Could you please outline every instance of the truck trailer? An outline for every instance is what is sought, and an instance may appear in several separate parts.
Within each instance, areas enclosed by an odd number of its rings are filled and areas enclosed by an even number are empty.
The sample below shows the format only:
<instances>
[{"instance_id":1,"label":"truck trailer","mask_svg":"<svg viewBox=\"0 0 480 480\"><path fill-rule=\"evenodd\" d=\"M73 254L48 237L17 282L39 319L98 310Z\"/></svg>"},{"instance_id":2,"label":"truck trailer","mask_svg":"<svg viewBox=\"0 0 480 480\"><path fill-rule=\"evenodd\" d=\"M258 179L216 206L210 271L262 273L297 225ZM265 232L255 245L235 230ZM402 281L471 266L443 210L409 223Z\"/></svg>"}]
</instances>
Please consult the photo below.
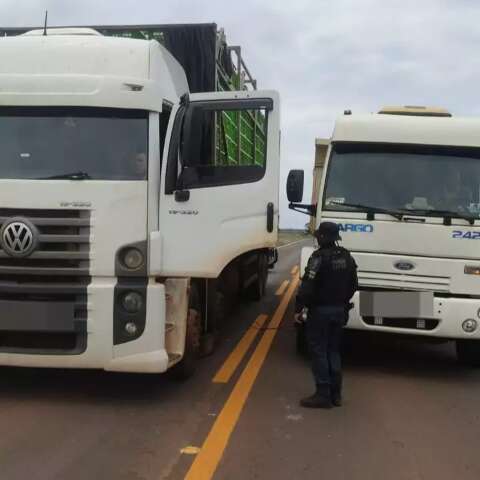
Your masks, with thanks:
<instances>
[{"instance_id":1,"label":"truck trailer","mask_svg":"<svg viewBox=\"0 0 480 480\"><path fill-rule=\"evenodd\" d=\"M268 268L275 256L278 224L279 140L279 98L275 91L259 91L241 57L240 48L226 45L224 33L212 25L153 25L129 27L98 26L33 29L0 29L0 135L2 152L0 170L0 365L102 369L110 371L161 373L173 367L181 376L192 374L203 346L208 352L227 306L237 298L260 299L265 290Z\"/></svg>"},{"instance_id":2,"label":"truck trailer","mask_svg":"<svg viewBox=\"0 0 480 480\"><path fill-rule=\"evenodd\" d=\"M378 113L366 115L346 113L336 121L332 137L328 142L326 161L318 169L321 174L320 188L312 204L301 204L303 171L291 171L288 181L290 207L313 216L317 227L322 220L334 221L339 225L344 246L351 251L358 265L359 291L355 294L348 324L351 329L420 336L434 341L455 340L458 359L464 363L480 367L480 258L477 243L480 239L480 142L478 136L480 120L475 118L456 118L443 108L410 106L382 108ZM302 250L301 269L302 273L313 248L306 248Z\"/></svg>"}]
</instances>

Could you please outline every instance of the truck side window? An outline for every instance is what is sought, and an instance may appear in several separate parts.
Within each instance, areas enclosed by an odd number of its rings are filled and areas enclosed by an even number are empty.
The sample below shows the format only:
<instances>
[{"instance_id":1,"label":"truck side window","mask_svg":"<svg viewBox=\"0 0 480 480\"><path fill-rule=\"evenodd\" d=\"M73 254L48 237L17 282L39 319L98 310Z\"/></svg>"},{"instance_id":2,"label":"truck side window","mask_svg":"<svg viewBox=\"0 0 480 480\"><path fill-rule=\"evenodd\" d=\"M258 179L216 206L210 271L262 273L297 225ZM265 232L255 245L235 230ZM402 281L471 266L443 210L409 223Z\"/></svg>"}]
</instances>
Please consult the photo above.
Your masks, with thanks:
<instances>
[{"instance_id":1,"label":"truck side window","mask_svg":"<svg viewBox=\"0 0 480 480\"><path fill-rule=\"evenodd\" d=\"M257 99L255 102L244 101L241 108L233 102L230 109L227 102L218 102L218 108L214 102L200 102L190 105L186 113L180 155L182 165L178 188L197 188L238 184L255 182L261 179L265 175L266 162L268 106L260 104ZM252 108L247 108L251 104Z\"/></svg>"}]
</instances>

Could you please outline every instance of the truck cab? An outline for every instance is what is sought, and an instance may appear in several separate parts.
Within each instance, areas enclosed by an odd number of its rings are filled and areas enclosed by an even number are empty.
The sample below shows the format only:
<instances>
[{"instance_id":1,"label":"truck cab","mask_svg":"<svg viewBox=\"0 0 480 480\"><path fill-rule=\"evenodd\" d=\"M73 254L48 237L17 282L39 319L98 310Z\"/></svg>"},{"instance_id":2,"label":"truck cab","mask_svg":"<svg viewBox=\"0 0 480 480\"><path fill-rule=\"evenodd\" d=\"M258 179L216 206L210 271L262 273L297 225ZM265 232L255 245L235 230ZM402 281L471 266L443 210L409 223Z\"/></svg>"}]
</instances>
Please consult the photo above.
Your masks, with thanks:
<instances>
[{"instance_id":1,"label":"truck cab","mask_svg":"<svg viewBox=\"0 0 480 480\"><path fill-rule=\"evenodd\" d=\"M354 298L355 307L351 312L348 328L428 337L438 339L455 340L459 359L474 365L480 364L480 261L476 241L480 239L480 182L480 144L477 133L480 126L480 120L473 118L456 118L443 108L412 107L388 107L375 114L358 115L348 112L337 120L329 145L318 195L311 205L298 205L299 196L292 195L291 208L303 210L314 216L316 227L323 220L334 221L339 225L344 246L352 252L358 265L359 289ZM301 185L299 172L291 172L291 192L294 184ZM307 249L302 252L302 271L312 249Z\"/></svg>"},{"instance_id":2,"label":"truck cab","mask_svg":"<svg viewBox=\"0 0 480 480\"><path fill-rule=\"evenodd\" d=\"M0 248L0 365L85 368L156 373L189 361L186 370L194 368L201 338L214 331L215 308L218 295L261 297L264 289L270 252L276 245L278 224L279 104L277 92L252 90L191 93L184 69L169 51L155 40L108 37L91 28L39 30L0 39Z\"/></svg>"}]
</instances>

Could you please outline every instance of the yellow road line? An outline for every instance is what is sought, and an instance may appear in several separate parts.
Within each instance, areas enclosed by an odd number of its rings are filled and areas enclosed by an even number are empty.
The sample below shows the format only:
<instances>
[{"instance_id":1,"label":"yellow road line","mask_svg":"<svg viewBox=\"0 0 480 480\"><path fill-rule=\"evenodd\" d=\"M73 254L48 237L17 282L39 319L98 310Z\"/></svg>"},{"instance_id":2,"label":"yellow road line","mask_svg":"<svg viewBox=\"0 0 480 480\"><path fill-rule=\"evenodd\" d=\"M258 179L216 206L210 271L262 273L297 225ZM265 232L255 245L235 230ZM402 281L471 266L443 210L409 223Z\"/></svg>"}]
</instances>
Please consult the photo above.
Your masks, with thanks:
<instances>
[{"instance_id":1,"label":"yellow road line","mask_svg":"<svg viewBox=\"0 0 480 480\"><path fill-rule=\"evenodd\" d=\"M218 417L186 476L184 480L210 480L213 476L225 450L231 435L260 370L270 349L278 327L282 320L300 279L296 276L285 294L269 324L269 330L266 330Z\"/></svg>"},{"instance_id":2,"label":"yellow road line","mask_svg":"<svg viewBox=\"0 0 480 480\"><path fill-rule=\"evenodd\" d=\"M268 317L268 315L263 314L258 316L254 323L253 323L219 370L213 378L213 383L227 383L235 371L247 352L250 346L256 337L259 331L263 326Z\"/></svg>"},{"instance_id":3,"label":"yellow road line","mask_svg":"<svg viewBox=\"0 0 480 480\"><path fill-rule=\"evenodd\" d=\"M287 288L289 283L289 280L284 280L276 292L275 295L280 296L282 296Z\"/></svg>"},{"instance_id":4,"label":"yellow road line","mask_svg":"<svg viewBox=\"0 0 480 480\"><path fill-rule=\"evenodd\" d=\"M299 269L299 267L300 266L296 265L292 268L291 273L291 275L294 276L298 273Z\"/></svg>"}]
</instances>

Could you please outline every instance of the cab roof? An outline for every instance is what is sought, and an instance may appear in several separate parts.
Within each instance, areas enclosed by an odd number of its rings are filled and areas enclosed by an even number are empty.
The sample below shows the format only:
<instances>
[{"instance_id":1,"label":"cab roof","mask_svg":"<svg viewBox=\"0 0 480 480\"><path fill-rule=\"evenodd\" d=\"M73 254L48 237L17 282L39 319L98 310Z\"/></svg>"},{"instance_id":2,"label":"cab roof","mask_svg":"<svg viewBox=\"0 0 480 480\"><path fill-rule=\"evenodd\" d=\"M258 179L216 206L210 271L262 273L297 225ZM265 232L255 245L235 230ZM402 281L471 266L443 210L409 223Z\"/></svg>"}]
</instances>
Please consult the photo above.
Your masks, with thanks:
<instances>
[{"instance_id":1,"label":"cab roof","mask_svg":"<svg viewBox=\"0 0 480 480\"><path fill-rule=\"evenodd\" d=\"M353 114L343 116L337 119L332 137L332 142L358 142L381 143L397 143L427 145L443 145L480 147L480 118L470 118L439 116L417 116L377 114L357 115Z\"/></svg>"},{"instance_id":2,"label":"cab roof","mask_svg":"<svg viewBox=\"0 0 480 480\"><path fill-rule=\"evenodd\" d=\"M46 36L40 29L18 36L0 38L0 105L48 106L53 105L89 106L148 109L161 111L163 99L173 103L182 95L188 92L188 84L182 67L166 49L155 41L102 36L94 29L49 29Z\"/></svg>"}]
</instances>

